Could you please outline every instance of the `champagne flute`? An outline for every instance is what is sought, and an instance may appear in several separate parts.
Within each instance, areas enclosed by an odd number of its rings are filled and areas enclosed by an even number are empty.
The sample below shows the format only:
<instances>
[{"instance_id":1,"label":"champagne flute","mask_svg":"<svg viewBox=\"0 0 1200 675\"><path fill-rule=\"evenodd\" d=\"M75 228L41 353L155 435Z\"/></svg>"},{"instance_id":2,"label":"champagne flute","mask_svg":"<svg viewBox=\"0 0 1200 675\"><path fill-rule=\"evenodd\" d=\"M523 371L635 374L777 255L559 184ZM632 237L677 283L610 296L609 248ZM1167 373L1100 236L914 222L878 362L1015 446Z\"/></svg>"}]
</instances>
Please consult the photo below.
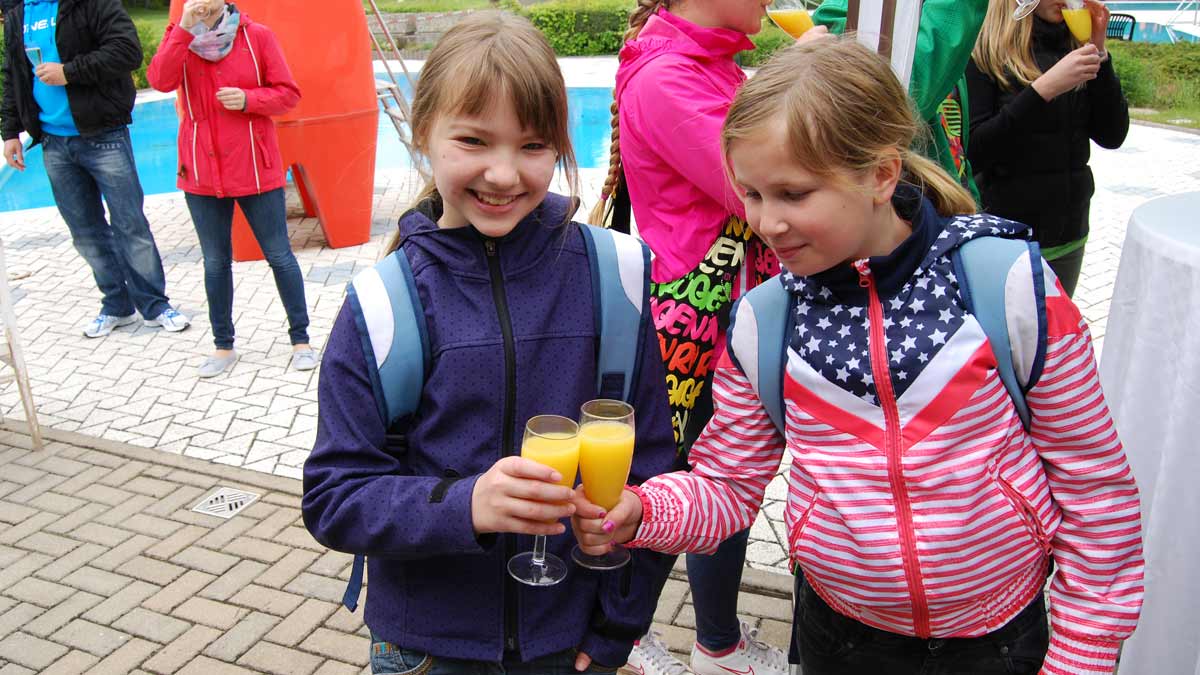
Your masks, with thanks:
<instances>
[{"instance_id":1,"label":"champagne flute","mask_svg":"<svg viewBox=\"0 0 1200 675\"><path fill-rule=\"evenodd\" d=\"M1062 10L1063 18L1074 37L1082 44L1087 44L1092 38L1092 17L1090 11L1081 0L1067 0L1067 7Z\"/></svg>"},{"instance_id":2,"label":"champagne flute","mask_svg":"<svg viewBox=\"0 0 1200 675\"><path fill-rule=\"evenodd\" d=\"M776 25L794 38L798 39L809 29L813 27L814 23L802 0L774 0L768 8L767 13L769 17Z\"/></svg>"},{"instance_id":3,"label":"champagne flute","mask_svg":"<svg viewBox=\"0 0 1200 675\"><path fill-rule=\"evenodd\" d=\"M526 425L522 445L521 456L558 471L562 477L560 484L569 488L573 487L577 471L579 452L578 424L569 418L553 415L542 415L531 418ZM522 583L533 586L547 586L559 583L567 576L567 568L563 560L552 554L546 552L546 535L536 535L533 551L518 554L509 559L508 568L509 574Z\"/></svg>"},{"instance_id":4,"label":"champagne flute","mask_svg":"<svg viewBox=\"0 0 1200 675\"><path fill-rule=\"evenodd\" d=\"M1023 19L1032 13L1036 9L1040 2L1040 0L1016 0L1017 7L1014 11L1013 16L1014 20L1019 20Z\"/></svg>"},{"instance_id":5,"label":"champagne flute","mask_svg":"<svg viewBox=\"0 0 1200 675\"><path fill-rule=\"evenodd\" d=\"M634 451L635 429L633 407L623 401L606 399L597 399L584 404L581 410L579 438L579 465L586 496L589 501L609 511L617 506L628 479ZM597 570L610 570L620 568L630 561L630 553L615 544L610 552L597 556L587 555L578 545L572 550L572 558L582 567Z\"/></svg>"}]
</instances>

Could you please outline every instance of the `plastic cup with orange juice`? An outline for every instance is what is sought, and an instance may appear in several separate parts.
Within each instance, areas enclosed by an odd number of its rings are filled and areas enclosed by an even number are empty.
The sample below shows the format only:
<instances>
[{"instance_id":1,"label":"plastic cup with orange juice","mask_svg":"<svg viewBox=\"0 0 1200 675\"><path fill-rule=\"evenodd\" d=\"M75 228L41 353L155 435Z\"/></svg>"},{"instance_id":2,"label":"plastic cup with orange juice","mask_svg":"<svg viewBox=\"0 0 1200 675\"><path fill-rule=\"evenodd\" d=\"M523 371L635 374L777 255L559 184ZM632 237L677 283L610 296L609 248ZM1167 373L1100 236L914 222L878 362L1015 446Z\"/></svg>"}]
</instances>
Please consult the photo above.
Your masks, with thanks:
<instances>
[{"instance_id":1,"label":"plastic cup with orange juice","mask_svg":"<svg viewBox=\"0 0 1200 675\"><path fill-rule=\"evenodd\" d=\"M559 483L568 488L573 487L577 471L580 446L578 426L573 420L555 415L538 415L527 421L521 451L521 456L558 471L562 477ZM546 552L546 537L538 534L535 538L533 551L518 554L509 559L508 568L509 574L522 583L533 586L545 586L557 584L567 577L566 562L554 555Z\"/></svg>"},{"instance_id":2,"label":"plastic cup with orange juice","mask_svg":"<svg viewBox=\"0 0 1200 675\"><path fill-rule=\"evenodd\" d=\"M1061 11L1070 31L1076 39L1085 44L1091 40L1092 32L1092 17L1089 9L1084 6L1082 2L1069 1L1066 8Z\"/></svg>"},{"instance_id":3,"label":"plastic cup with orange juice","mask_svg":"<svg viewBox=\"0 0 1200 675\"><path fill-rule=\"evenodd\" d=\"M589 501L609 511L617 506L628 479L634 453L635 439L634 409L622 400L598 399L585 403L581 410L579 441L579 463L585 494ZM603 555L593 556L586 554L577 546L571 555L576 563L585 568L599 570L617 569L627 564L631 558L627 550L614 545L611 551Z\"/></svg>"}]
</instances>

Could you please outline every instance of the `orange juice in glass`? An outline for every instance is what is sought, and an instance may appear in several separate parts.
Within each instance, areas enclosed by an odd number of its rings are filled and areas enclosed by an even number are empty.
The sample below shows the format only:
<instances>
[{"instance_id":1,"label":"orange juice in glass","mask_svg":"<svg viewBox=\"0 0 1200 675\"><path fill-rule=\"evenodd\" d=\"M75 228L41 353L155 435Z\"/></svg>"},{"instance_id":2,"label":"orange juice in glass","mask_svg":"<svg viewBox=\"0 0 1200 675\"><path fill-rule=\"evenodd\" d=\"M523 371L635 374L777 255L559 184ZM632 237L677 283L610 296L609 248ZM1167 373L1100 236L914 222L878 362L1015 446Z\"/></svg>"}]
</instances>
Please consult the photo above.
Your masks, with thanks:
<instances>
[{"instance_id":1,"label":"orange juice in glass","mask_svg":"<svg viewBox=\"0 0 1200 675\"><path fill-rule=\"evenodd\" d=\"M798 38L815 25L807 9L801 8L790 9L768 9L768 16L776 25L794 38Z\"/></svg>"},{"instance_id":2,"label":"orange juice in glass","mask_svg":"<svg viewBox=\"0 0 1200 675\"><path fill-rule=\"evenodd\" d=\"M580 453L580 439L576 435L563 432L556 433L551 432L544 435L532 435L525 438L522 445L521 456L558 471L562 476L561 485L570 488L574 487Z\"/></svg>"},{"instance_id":3,"label":"orange juice in glass","mask_svg":"<svg viewBox=\"0 0 1200 675\"><path fill-rule=\"evenodd\" d=\"M632 462L635 442L634 409L628 404L619 400L599 399L583 404L579 437L579 465L585 493L589 501L609 511L616 507L627 482ZM599 570L616 569L628 563L631 556L626 550L615 545L609 553L598 556L587 555L577 546L571 556L582 567Z\"/></svg>"},{"instance_id":4,"label":"orange juice in glass","mask_svg":"<svg viewBox=\"0 0 1200 675\"><path fill-rule=\"evenodd\" d=\"M1074 7L1070 2L1068 8L1062 9L1062 14L1069 29L1076 39L1085 44L1091 40L1092 30L1092 17L1089 9L1085 7Z\"/></svg>"},{"instance_id":5,"label":"orange juice in glass","mask_svg":"<svg viewBox=\"0 0 1200 675\"><path fill-rule=\"evenodd\" d=\"M572 487L576 476L580 445L577 423L570 419L554 415L540 415L532 418L527 422L522 443L521 456L558 471L562 477L559 483L568 488ZM516 554L508 562L508 572L519 582L533 586L545 586L557 584L567 577L567 567L563 560L552 554L546 552L546 537L538 534L534 541L534 551Z\"/></svg>"}]
</instances>

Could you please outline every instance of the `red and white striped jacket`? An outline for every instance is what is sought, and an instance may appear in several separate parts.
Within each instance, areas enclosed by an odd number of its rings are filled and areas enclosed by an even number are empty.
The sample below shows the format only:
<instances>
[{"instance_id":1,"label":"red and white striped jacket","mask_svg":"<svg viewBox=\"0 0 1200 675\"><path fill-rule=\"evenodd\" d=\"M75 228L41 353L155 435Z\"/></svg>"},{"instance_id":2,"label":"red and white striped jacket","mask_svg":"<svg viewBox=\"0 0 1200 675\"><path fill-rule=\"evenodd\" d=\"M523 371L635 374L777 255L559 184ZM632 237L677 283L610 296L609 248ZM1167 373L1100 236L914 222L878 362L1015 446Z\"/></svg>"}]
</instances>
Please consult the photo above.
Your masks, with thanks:
<instances>
[{"instance_id":1,"label":"red and white striped jacket","mask_svg":"<svg viewBox=\"0 0 1200 675\"><path fill-rule=\"evenodd\" d=\"M740 304L730 336L732 354L722 358L714 378L714 417L689 454L694 471L657 476L640 487L644 519L633 545L669 552L712 552L721 540L753 524L767 486L787 452L791 460L785 517L792 560L800 565L813 588L838 612L876 628L919 637L975 637L1001 628L1043 591L1050 554L1057 566L1051 585L1052 642L1042 671L1046 673L1112 673L1120 644L1135 628L1143 595L1143 568L1138 493L1101 390L1088 328L1046 264L1048 336L1043 371L1027 395L1033 426L1026 432L996 371L996 360L980 326L963 305L948 253L962 241L981 233L1014 233L1025 227L987 216L940 220L926 203L914 217L914 237L892 256L858 262L858 275L844 269L805 279L785 276L798 320L787 351L784 436L776 430L743 369L733 359L756 350L757 326L748 303ZM1031 374L1037 344L1015 345L1019 373ZM1009 285L1032 285L1028 258L1010 270ZM1029 318L1031 304L1009 301L1010 327Z\"/></svg>"}]
</instances>

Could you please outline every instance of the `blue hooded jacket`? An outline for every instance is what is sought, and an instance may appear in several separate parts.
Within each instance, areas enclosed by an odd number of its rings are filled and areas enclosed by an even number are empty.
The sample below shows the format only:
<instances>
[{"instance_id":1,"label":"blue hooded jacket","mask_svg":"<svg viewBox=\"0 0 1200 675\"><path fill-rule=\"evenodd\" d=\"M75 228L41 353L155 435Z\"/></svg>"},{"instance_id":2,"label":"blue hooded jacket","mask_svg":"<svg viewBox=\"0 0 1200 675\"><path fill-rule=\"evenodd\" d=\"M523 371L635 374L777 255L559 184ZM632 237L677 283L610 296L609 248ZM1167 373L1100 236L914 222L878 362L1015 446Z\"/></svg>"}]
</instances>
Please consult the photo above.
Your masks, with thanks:
<instances>
[{"instance_id":1,"label":"blue hooded jacket","mask_svg":"<svg viewBox=\"0 0 1200 675\"><path fill-rule=\"evenodd\" d=\"M581 404L596 397L597 331L589 260L578 224L568 223L570 200L552 194L508 235L490 240L472 227L439 230L431 204L401 216L400 230L426 317L431 360L417 413L396 425L406 438L390 437L376 405L364 354L363 334L349 305L343 305L326 347L319 386L319 424L316 444L304 467L303 520L316 539L332 549L368 555L369 588L364 619L375 634L388 642L441 657L487 661L528 660L577 647L601 665L623 665L635 640L648 628L673 558L648 551L633 551L633 564L614 572L594 572L572 565L567 580L553 587L526 587L509 578L505 565L512 554L533 549L532 536L475 535L470 503L476 479L504 456L519 454L525 420L543 413L577 419ZM677 468L664 371L652 322L646 322L642 360L631 398L636 411L637 446L630 478L632 484ZM566 560L575 542L569 528L566 534L549 538L548 550Z\"/></svg>"}]
</instances>

